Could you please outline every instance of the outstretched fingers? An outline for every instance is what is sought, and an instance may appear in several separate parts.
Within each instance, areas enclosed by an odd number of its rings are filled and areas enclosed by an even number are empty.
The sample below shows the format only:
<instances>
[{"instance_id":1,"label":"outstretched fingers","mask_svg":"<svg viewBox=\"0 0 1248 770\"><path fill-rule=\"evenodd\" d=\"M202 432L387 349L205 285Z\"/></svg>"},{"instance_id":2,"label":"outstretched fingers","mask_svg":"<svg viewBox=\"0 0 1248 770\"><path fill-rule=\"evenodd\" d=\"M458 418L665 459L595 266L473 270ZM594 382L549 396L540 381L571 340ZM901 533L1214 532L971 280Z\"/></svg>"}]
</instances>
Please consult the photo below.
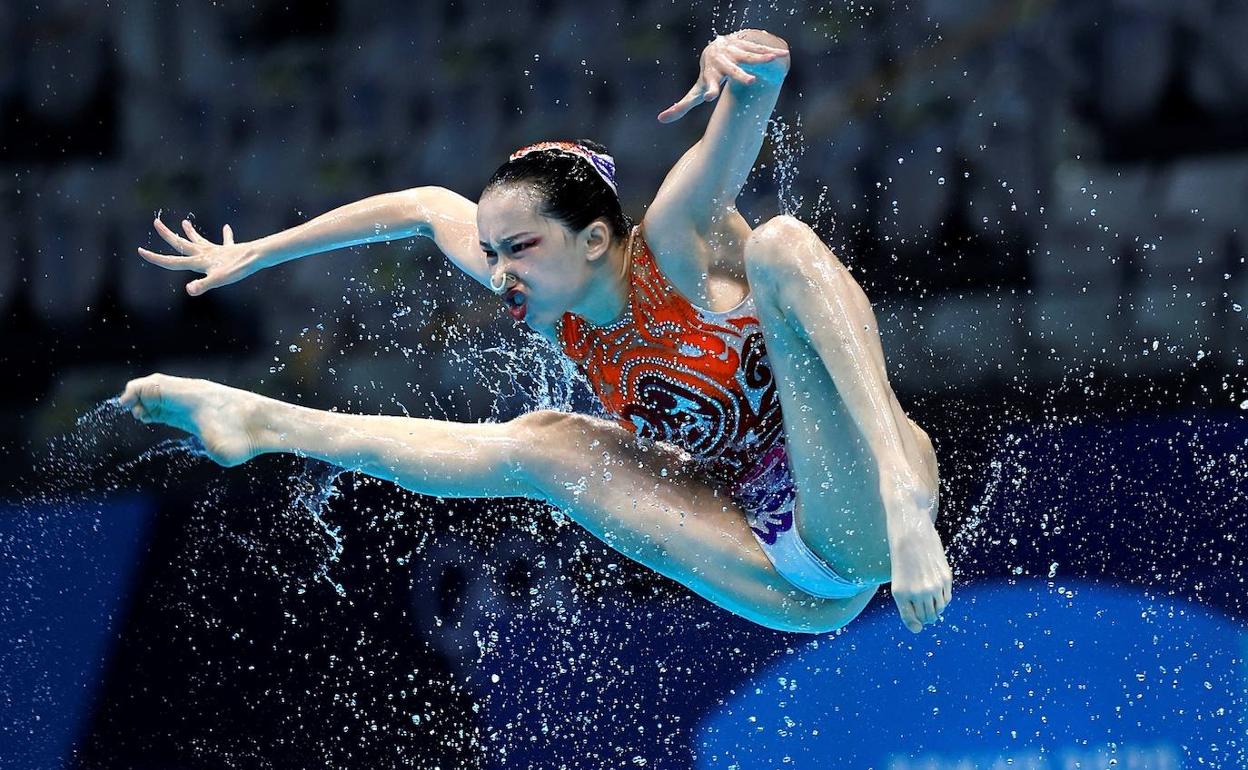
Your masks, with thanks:
<instances>
[{"instance_id":1,"label":"outstretched fingers","mask_svg":"<svg viewBox=\"0 0 1248 770\"><path fill-rule=\"evenodd\" d=\"M748 51L738 52L735 58L735 61L749 63L763 63L774 60L779 55L773 52L757 52Z\"/></svg>"},{"instance_id":2,"label":"outstretched fingers","mask_svg":"<svg viewBox=\"0 0 1248 770\"><path fill-rule=\"evenodd\" d=\"M189 219L183 219L181 225L189 240L198 245L214 245L199 233L195 229L193 225Z\"/></svg>"},{"instance_id":3,"label":"outstretched fingers","mask_svg":"<svg viewBox=\"0 0 1248 770\"><path fill-rule=\"evenodd\" d=\"M691 88L683 98L659 114L658 118L660 122L669 123L680 119L692 109L701 104L714 101L718 98L724 78L730 76L747 84L754 80L754 76L750 75L734 65L730 65L731 69L727 73L716 70L704 74Z\"/></svg>"},{"instance_id":4,"label":"outstretched fingers","mask_svg":"<svg viewBox=\"0 0 1248 770\"><path fill-rule=\"evenodd\" d=\"M669 123L679 119L695 106L716 100L720 94L724 81L729 78L743 85L752 85L758 76L748 71L745 66L767 63L788 56L788 50L743 39L735 34L728 36L719 36L706 47L700 60L701 73L698 80L686 96L658 115L659 122Z\"/></svg>"},{"instance_id":5,"label":"outstretched fingers","mask_svg":"<svg viewBox=\"0 0 1248 770\"><path fill-rule=\"evenodd\" d=\"M193 270L199 272L207 272L200 254L202 246L214 246L195 230L189 220L183 220L182 225L190 239L177 235L157 217L154 221L154 226L158 234L171 246L180 252L179 256L159 253L140 247L137 252L143 259L162 268L172 270Z\"/></svg>"},{"instance_id":6,"label":"outstretched fingers","mask_svg":"<svg viewBox=\"0 0 1248 770\"><path fill-rule=\"evenodd\" d=\"M733 59L724 59L718 66L710 67L691 88L683 98L659 114L659 122L668 123L678 120L695 107L701 104L715 101L720 94L724 80L730 78L744 85L751 85L758 78L741 67ZM773 55L744 54L738 61L761 62L773 59Z\"/></svg>"},{"instance_id":7,"label":"outstretched fingers","mask_svg":"<svg viewBox=\"0 0 1248 770\"><path fill-rule=\"evenodd\" d=\"M171 246L184 255L193 254L198 251L196 245L189 240L179 235L173 231L158 218L154 219L154 227L159 235Z\"/></svg>"},{"instance_id":8,"label":"outstretched fingers","mask_svg":"<svg viewBox=\"0 0 1248 770\"><path fill-rule=\"evenodd\" d=\"M753 53L764 54L769 54L772 58L789 54L788 49L764 44L753 41L737 38L734 42L737 47Z\"/></svg>"},{"instance_id":9,"label":"outstretched fingers","mask_svg":"<svg viewBox=\"0 0 1248 770\"><path fill-rule=\"evenodd\" d=\"M657 119L665 124L678 120L694 107L704 102L708 84L703 80L698 80L691 88L684 97L659 114Z\"/></svg>"},{"instance_id":10,"label":"outstretched fingers","mask_svg":"<svg viewBox=\"0 0 1248 770\"><path fill-rule=\"evenodd\" d=\"M138 248L138 254L146 261L168 270L188 270L205 274L204 278L186 283L185 290L193 297L238 279L237 265L232 263L223 265L222 247L236 245L233 229L227 224L222 227L222 244L213 243L198 232L189 220L184 219L181 224L186 237L176 234L158 218L153 222L157 233L168 243L181 253L177 255L158 253L142 247Z\"/></svg>"},{"instance_id":11,"label":"outstretched fingers","mask_svg":"<svg viewBox=\"0 0 1248 770\"><path fill-rule=\"evenodd\" d=\"M736 63L742 59L735 59L724 57L722 62L716 73L716 83L721 82L724 76L730 77L744 85L751 85L757 77L745 71L742 67Z\"/></svg>"},{"instance_id":12,"label":"outstretched fingers","mask_svg":"<svg viewBox=\"0 0 1248 770\"><path fill-rule=\"evenodd\" d=\"M194 270L200 272L205 272L202 261L195 256L168 255L155 252L139 247L137 251L142 258L149 262L165 269L174 270Z\"/></svg>"}]
</instances>

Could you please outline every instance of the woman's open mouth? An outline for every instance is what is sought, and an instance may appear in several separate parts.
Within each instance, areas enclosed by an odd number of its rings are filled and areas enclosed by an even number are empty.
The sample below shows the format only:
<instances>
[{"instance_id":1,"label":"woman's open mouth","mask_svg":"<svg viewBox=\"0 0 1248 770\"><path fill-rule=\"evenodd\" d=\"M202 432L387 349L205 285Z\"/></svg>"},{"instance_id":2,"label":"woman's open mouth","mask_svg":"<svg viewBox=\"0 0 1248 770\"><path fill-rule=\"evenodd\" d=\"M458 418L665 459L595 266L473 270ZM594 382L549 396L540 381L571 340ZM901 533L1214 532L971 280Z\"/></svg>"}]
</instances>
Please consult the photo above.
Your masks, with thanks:
<instances>
[{"instance_id":1,"label":"woman's open mouth","mask_svg":"<svg viewBox=\"0 0 1248 770\"><path fill-rule=\"evenodd\" d=\"M513 289L504 294L504 302L506 311L517 321L523 321L527 310L527 299L525 295L517 289Z\"/></svg>"}]
</instances>

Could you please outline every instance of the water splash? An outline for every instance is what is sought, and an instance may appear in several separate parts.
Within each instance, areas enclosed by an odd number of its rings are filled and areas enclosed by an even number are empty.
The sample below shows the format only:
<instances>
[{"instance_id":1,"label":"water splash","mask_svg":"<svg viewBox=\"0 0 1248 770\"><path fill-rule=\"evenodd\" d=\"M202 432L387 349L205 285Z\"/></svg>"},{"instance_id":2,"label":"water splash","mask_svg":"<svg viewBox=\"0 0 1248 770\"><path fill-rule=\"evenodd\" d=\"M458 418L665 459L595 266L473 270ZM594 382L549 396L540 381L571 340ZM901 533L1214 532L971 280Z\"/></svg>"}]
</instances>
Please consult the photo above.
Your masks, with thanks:
<instances>
[{"instance_id":1,"label":"water splash","mask_svg":"<svg viewBox=\"0 0 1248 770\"><path fill-rule=\"evenodd\" d=\"M330 524L325 518L327 505L341 494L334 483L345 472L342 468L314 460L307 460L299 475L292 479L296 492L292 508L310 517L328 545L328 550L317 566L317 577L325 581L341 597L345 597L347 593L343 585L332 578L330 572L333 565L339 562L344 549L344 542L341 532L341 527Z\"/></svg>"},{"instance_id":2,"label":"water splash","mask_svg":"<svg viewBox=\"0 0 1248 770\"><path fill-rule=\"evenodd\" d=\"M773 161L772 176L776 189L777 203L781 214L797 215L803 207L804 196L795 192L794 187L798 174L800 161L807 149L802 132L802 116L797 112L791 124L782 117L778 115L769 120L767 132L772 144Z\"/></svg>"}]
</instances>

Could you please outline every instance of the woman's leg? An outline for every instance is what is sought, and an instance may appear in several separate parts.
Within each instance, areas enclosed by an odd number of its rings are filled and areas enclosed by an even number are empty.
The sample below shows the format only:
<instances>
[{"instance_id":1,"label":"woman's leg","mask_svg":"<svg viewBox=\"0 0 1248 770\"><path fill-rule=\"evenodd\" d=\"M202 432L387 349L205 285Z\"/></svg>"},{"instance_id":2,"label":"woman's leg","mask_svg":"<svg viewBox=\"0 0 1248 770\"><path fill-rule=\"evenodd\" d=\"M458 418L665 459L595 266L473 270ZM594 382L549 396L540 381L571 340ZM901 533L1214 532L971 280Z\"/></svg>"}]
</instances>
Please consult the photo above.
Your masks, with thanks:
<instances>
[{"instance_id":1,"label":"woman's leg","mask_svg":"<svg viewBox=\"0 0 1248 770\"><path fill-rule=\"evenodd\" d=\"M391 481L419 493L448 497L530 497L561 507L571 518L619 552L683 584L714 603L762 625L793 631L825 631L844 625L864 609L873 592L842 600L819 599L801 592L778 575L748 529L742 510L696 478L684 454L667 445L640 446L630 432L611 422L581 415L539 410L506 423L458 423L401 417L354 415L308 409L208 382L155 375L130 382L121 400L143 421L168 423L199 436L217 461L235 465L263 452L295 452Z\"/></svg>"},{"instance_id":2,"label":"woman's leg","mask_svg":"<svg viewBox=\"0 0 1248 770\"><path fill-rule=\"evenodd\" d=\"M886 516L880 489L881 473L913 471L934 495L938 485L936 458L926 434L907 418L888 383L876 321L867 298L847 270L809 227L790 216L777 217L754 231L746 245L746 267L782 405L788 450L797 490L797 526L806 544L849 578L886 583L891 575ZM860 421L851 416L849 400L856 399ZM863 413L868 414L866 426L860 422ZM897 440L885 439L890 430Z\"/></svg>"},{"instance_id":3,"label":"woman's leg","mask_svg":"<svg viewBox=\"0 0 1248 770\"><path fill-rule=\"evenodd\" d=\"M466 424L403 417L356 415L310 409L208 381L156 374L128 382L119 402L142 421L167 424L198 436L214 461L231 467L264 453L285 452L307 456L393 482L410 490L441 497L494 497L531 495L534 490L525 484L517 460L526 451L521 437L496 423Z\"/></svg>"},{"instance_id":4,"label":"woman's leg","mask_svg":"<svg viewBox=\"0 0 1248 770\"><path fill-rule=\"evenodd\" d=\"M565 510L573 519L617 551L686 586L712 602L759 624L784 630L825 631L845 625L864 609L875 592L869 590L849 599L819 599L799 590L778 574L748 528L744 512L726 496L697 478L688 456L668 444L639 445L634 436L616 423L582 415L539 411L538 445L545 448L528 460L528 475L544 500Z\"/></svg>"}]
</instances>

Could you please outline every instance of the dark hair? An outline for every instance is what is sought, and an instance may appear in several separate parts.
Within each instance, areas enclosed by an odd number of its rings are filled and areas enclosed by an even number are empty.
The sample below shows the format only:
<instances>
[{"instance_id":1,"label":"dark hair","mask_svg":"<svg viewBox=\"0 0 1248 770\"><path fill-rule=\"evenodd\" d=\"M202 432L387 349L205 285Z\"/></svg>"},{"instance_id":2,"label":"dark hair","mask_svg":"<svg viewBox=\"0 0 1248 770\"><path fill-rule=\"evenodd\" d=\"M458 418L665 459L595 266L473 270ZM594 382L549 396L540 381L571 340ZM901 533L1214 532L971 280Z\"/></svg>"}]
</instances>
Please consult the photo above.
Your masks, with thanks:
<instances>
[{"instance_id":1,"label":"dark hair","mask_svg":"<svg viewBox=\"0 0 1248 770\"><path fill-rule=\"evenodd\" d=\"M543 150L529 153L501 165L486 184L481 197L496 187L520 183L532 186L542 198L541 213L560 222L575 232L583 229L596 219L603 218L608 222L614 236L619 239L627 238L632 224L623 211L618 196L586 159L554 150ZM596 142L581 139L574 143L594 152L607 154L606 147Z\"/></svg>"}]
</instances>

